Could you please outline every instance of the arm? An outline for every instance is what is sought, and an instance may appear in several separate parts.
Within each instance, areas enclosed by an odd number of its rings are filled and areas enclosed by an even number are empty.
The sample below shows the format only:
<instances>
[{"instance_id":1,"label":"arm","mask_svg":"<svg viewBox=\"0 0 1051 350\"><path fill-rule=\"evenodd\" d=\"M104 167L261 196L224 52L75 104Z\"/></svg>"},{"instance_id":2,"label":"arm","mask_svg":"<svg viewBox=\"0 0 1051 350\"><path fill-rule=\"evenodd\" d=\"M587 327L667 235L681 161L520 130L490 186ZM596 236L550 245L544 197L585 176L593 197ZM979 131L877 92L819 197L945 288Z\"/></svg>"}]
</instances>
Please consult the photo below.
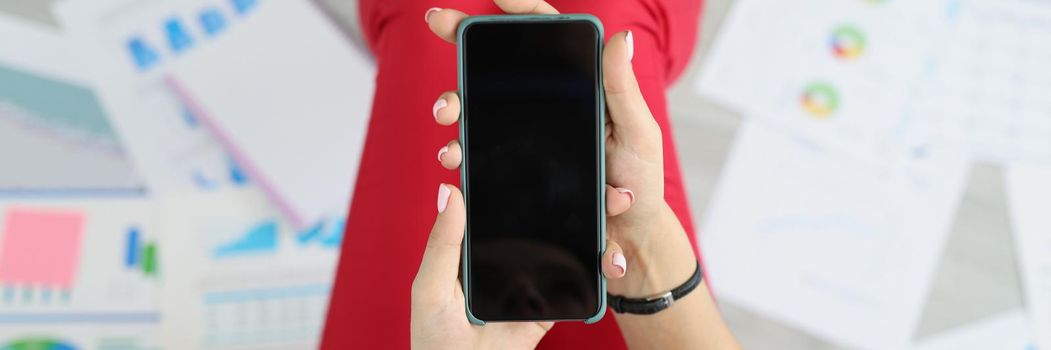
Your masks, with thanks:
<instances>
[{"instance_id":1,"label":"arm","mask_svg":"<svg viewBox=\"0 0 1051 350\"><path fill-rule=\"evenodd\" d=\"M726 326L709 292L706 281L702 281L698 287L667 309L652 315L614 314L628 346L633 349L659 349L678 348L701 349L729 349L740 348L730 331ZM696 261L689 242L680 224L670 209L665 209L654 226L653 235L664 236L652 243L657 246L641 249L624 247L626 255L631 256L628 266L632 269L622 281L610 281L611 285L629 281L633 284L617 286L626 291L619 295L634 298L642 298L658 295L680 285L692 275ZM628 276L637 277L634 281L630 281Z\"/></svg>"},{"instance_id":2,"label":"arm","mask_svg":"<svg viewBox=\"0 0 1051 350\"><path fill-rule=\"evenodd\" d=\"M633 298L646 298L660 295L682 284L692 276L698 262L682 226L664 200L664 186L662 132L652 116L639 88L631 62L634 44L631 32L615 34L607 43L603 55L603 75L610 120L607 142L607 182L613 186L633 189L634 196L630 208L618 215L609 217L607 228L611 240L619 244L630 268L621 278L608 280L610 294ZM704 283L668 308L653 315L616 314L617 321L628 345L635 349L664 348L715 349L740 348L723 321Z\"/></svg>"}]
</instances>

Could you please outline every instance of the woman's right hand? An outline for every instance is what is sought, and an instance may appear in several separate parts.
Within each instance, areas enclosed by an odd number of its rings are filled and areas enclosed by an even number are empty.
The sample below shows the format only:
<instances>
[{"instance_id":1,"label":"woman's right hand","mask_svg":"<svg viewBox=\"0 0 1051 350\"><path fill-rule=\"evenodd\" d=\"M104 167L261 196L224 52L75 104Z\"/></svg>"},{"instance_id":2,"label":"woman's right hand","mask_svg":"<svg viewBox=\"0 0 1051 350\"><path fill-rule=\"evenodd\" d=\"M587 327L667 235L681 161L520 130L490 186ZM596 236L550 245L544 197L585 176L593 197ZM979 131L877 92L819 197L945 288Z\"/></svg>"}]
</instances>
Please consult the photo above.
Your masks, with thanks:
<instances>
[{"instance_id":1,"label":"woman's right hand","mask_svg":"<svg viewBox=\"0 0 1051 350\"><path fill-rule=\"evenodd\" d=\"M659 295L686 281L696 268L696 261L688 238L676 217L664 200L663 150L661 130L650 112L637 83L631 63L634 47L634 37L629 30L613 35L606 43L603 53L604 90L608 112L606 123L607 231L611 247L618 247L623 250L623 255L611 254L612 263L622 269L616 273L624 278L609 280L608 287L610 293L635 298ZM453 9L432 9L424 16L434 34L455 44L457 26L468 15ZM461 105L456 91L449 91L440 96L432 111L438 123L446 126L455 124L459 119ZM495 0L496 4L509 13L529 13L552 14L559 13L543 0ZM462 158L461 149L457 141L453 140L439 150L438 160L449 170L458 169Z\"/></svg>"}]
</instances>

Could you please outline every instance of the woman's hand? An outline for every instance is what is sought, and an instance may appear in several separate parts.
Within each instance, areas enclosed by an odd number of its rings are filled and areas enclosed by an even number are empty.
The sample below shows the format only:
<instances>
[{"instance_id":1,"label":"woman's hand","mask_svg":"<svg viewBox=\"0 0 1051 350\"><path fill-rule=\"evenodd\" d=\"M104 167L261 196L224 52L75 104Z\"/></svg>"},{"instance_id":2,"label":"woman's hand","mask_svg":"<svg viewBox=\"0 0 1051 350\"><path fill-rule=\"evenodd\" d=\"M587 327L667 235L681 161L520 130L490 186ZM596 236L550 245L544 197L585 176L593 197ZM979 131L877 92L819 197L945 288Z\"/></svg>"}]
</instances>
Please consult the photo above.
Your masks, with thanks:
<instances>
[{"instance_id":1,"label":"woman's hand","mask_svg":"<svg viewBox=\"0 0 1051 350\"><path fill-rule=\"evenodd\" d=\"M438 216L429 238L421 265L412 286L411 321L412 349L458 349L513 348L532 349L552 326L552 322L504 323L495 323L480 327L471 325L466 318L464 297L461 285L457 279L466 219L463 198L460 190L451 185L441 184L438 190L437 206Z\"/></svg>"},{"instance_id":2,"label":"woman's hand","mask_svg":"<svg viewBox=\"0 0 1051 350\"><path fill-rule=\"evenodd\" d=\"M554 325L550 322L527 322L495 323L480 327L471 325L466 317L462 287L457 278L466 219L463 198L460 190L450 184L440 184L437 201L438 217L430 235L421 265L412 288L412 306L411 329L413 348L534 348L547 331ZM432 30L447 41L454 42L456 28L467 15L455 10L430 9L425 16ZM602 261L602 272L609 279L614 280L625 276L627 264L624 254L615 241L608 241ZM432 111L439 124L452 125L457 121L459 114L459 100L455 92L447 92L436 102ZM630 189L607 186L607 215L616 216L625 212L635 200ZM542 0L496 0L499 6L510 13L557 13L552 7ZM439 149L438 159L447 169L458 169L462 154L457 140Z\"/></svg>"},{"instance_id":3,"label":"woman's hand","mask_svg":"<svg viewBox=\"0 0 1051 350\"><path fill-rule=\"evenodd\" d=\"M607 222L608 244L602 260L602 271L608 280L608 292L632 298L651 297L664 293L686 281L693 273L696 263L691 244L678 220L664 200L663 153L661 130L651 114L641 93L632 68L633 36L630 31L615 34L608 40L603 53L604 89L608 112L606 123ZM496 323L480 327L473 326L466 320L463 292L456 278L466 218L462 194L451 185L440 185L438 201L439 215L413 288L412 317L412 343L414 348L483 348L534 347L552 325L548 322ZM714 349L739 348L711 299L704 282L698 288L667 310L654 315L616 314L618 324L630 348L681 348ZM458 25L468 15L456 10L435 8L426 12L425 18L433 33L454 44ZM437 123L447 126L455 124L460 114L460 101L455 90L440 95L432 110ZM495 0L498 6L508 13L556 14L557 10L542 0ZM454 139L438 151L438 162L451 171L460 167L462 156L460 145Z\"/></svg>"},{"instance_id":4,"label":"woman's hand","mask_svg":"<svg viewBox=\"0 0 1051 350\"><path fill-rule=\"evenodd\" d=\"M614 34L606 43L603 53L604 90L608 112L606 121L607 229L609 241L602 269L609 280L608 287L610 293L631 297L651 297L665 292L686 281L693 272L696 262L689 239L674 214L664 200L663 148L661 131L643 98L632 67L634 37L630 31ZM432 8L424 16L430 28L438 37L455 44L457 26L468 14L452 9ZM449 126L458 122L461 106L456 90L442 93L431 110L439 124ZM495 0L498 7L510 13L558 14L557 10L542 0ZM438 151L438 161L449 170L458 169L462 159L461 147L454 139ZM632 271L626 274L628 265L632 265Z\"/></svg>"}]
</instances>

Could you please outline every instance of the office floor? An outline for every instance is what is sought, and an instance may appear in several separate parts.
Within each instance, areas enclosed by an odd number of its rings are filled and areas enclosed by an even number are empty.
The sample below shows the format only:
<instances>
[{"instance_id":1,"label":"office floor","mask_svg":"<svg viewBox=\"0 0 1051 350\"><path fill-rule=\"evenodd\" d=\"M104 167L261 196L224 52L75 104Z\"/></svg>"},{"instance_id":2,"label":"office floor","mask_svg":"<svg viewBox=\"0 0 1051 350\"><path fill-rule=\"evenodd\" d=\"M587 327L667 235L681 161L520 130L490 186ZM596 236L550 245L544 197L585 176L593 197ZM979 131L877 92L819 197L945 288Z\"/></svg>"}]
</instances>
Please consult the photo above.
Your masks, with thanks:
<instances>
[{"instance_id":1,"label":"office floor","mask_svg":"<svg viewBox=\"0 0 1051 350\"><path fill-rule=\"evenodd\" d=\"M956 219L923 311L917 337L929 335L1005 311L1022 307L1022 301L1003 189L1001 169L991 164L977 164L971 170L966 192L957 212ZM696 53L687 73L669 92L669 103L693 211L697 222L702 223L728 152L732 145L741 116L693 94L690 85L702 70L708 48L731 4L731 0L708 0ZM728 324L747 349L834 349L833 345L730 303L720 303ZM28 0L5 0L0 3L0 12L12 13L53 25L48 9L50 1ZM322 0L348 28L354 28L356 21L356 0Z\"/></svg>"}]
</instances>

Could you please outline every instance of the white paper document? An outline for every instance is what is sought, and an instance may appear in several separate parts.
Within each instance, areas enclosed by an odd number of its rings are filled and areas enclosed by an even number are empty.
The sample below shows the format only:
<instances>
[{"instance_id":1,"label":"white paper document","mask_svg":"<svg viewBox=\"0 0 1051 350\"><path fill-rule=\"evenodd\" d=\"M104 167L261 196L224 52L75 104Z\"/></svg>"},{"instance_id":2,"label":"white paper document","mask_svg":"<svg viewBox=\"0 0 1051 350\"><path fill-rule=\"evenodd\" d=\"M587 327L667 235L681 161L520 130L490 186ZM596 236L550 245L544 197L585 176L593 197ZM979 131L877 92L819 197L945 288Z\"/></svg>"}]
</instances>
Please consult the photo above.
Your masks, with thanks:
<instances>
[{"instance_id":1,"label":"white paper document","mask_svg":"<svg viewBox=\"0 0 1051 350\"><path fill-rule=\"evenodd\" d=\"M1033 334L1037 335L1037 345L1042 349L1051 349L1051 166L1013 165L1006 169L1005 176L1008 203L1014 235L1016 251L1023 288L1024 302L1029 315L1033 323Z\"/></svg>"},{"instance_id":2,"label":"white paper document","mask_svg":"<svg viewBox=\"0 0 1051 350\"><path fill-rule=\"evenodd\" d=\"M941 143L953 143L970 150L981 159L1004 163L1021 161L1051 164L1051 97L1051 20L1051 2L1020 0L971 0L952 2L955 6L943 16L947 19L946 34L930 44L934 52L928 63L917 99L917 114L929 118L931 138Z\"/></svg>"},{"instance_id":3,"label":"white paper document","mask_svg":"<svg viewBox=\"0 0 1051 350\"><path fill-rule=\"evenodd\" d=\"M247 172L274 201L296 227L301 227L325 217L344 214L356 176L372 100L374 69L366 54L354 46L309 0L261 0L237 19L238 23L180 60L169 77L169 83L234 156Z\"/></svg>"},{"instance_id":4,"label":"white paper document","mask_svg":"<svg viewBox=\"0 0 1051 350\"><path fill-rule=\"evenodd\" d=\"M222 32L211 34L218 22L230 28L239 24L238 5L255 1L197 0L188 1L166 0L156 1L118 0L70 1L58 1L54 9L61 25L77 45L64 56L76 55L70 64L87 73L103 102L103 106L133 161L151 191L160 195L169 192L192 191L208 191L249 186L251 182L233 159L164 83L163 78L174 63L191 51L200 49Z\"/></svg>"},{"instance_id":5,"label":"white paper document","mask_svg":"<svg viewBox=\"0 0 1051 350\"><path fill-rule=\"evenodd\" d=\"M316 348L324 325L331 286L343 233L343 222L317 225L306 230L293 230L271 203L258 192L241 190L206 193L187 193L162 199L160 220L166 241L162 264L179 267L166 270L162 294L164 318L162 340L168 349L234 348L239 349L259 349Z\"/></svg>"},{"instance_id":6,"label":"white paper document","mask_svg":"<svg viewBox=\"0 0 1051 350\"><path fill-rule=\"evenodd\" d=\"M0 348L13 350L29 349L116 350L151 350L166 349L157 342L156 329L155 325L148 325L121 323L84 323L64 325L49 324L45 328L38 324L27 323L18 325L0 325Z\"/></svg>"},{"instance_id":7,"label":"white paper document","mask_svg":"<svg viewBox=\"0 0 1051 350\"><path fill-rule=\"evenodd\" d=\"M853 159L819 148L800 138L788 137L759 122L745 122L741 127L699 237L714 295L838 344L855 348L901 348L909 345L964 184L967 160L962 155L932 146L899 152L868 160Z\"/></svg>"},{"instance_id":8,"label":"white paper document","mask_svg":"<svg viewBox=\"0 0 1051 350\"><path fill-rule=\"evenodd\" d=\"M986 350L991 349L1014 350L1036 350L1030 331L1030 323L1024 311L1020 310L1014 310L921 339L912 348L916 350Z\"/></svg>"},{"instance_id":9,"label":"white paper document","mask_svg":"<svg viewBox=\"0 0 1051 350\"><path fill-rule=\"evenodd\" d=\"M72 43L52 28L0 14L0 42L4 48L0 52L0 197L12 194L71 192L123 191L139 191L142 186L109 121L108 117L85 75L76 64L70 64L68 54L74 47Z\"/></svg>"},{"instance_id":10,"label":"white paper document","mask_svg":"<svg viewBox=\"0 0 1051 350\"><path fill-rule=\"evenodd\" d=\"M925 39L942 21L937 20L945 0L901 1L863 1L807 0L803 1L747 0L735 2L714 44L694 90L743 114L786 132L841 151L867 157L886 152L886 147L896 145L921 130L915 117L907 113L909 100L928 52Z\"/></svg>"},{"instance_id":11,"label":"white paper document","mask_svg":"<svg viewBox=\"0 0 1051 350\"><path fill-rule=\"evenodd\" d=\"M714 45L695 90L747 115L796 135L803 135L818 143L851 152L882 152L881 148L917 133L937 143L966 150L982 159L1002 163L1017 161L1051 163L1051 100L1045 97L1051 94L1051 39L1051 3L1045 1L1001 0L838 1L832 0L781 1L773 0L748 0L735 3Z\"/></svg>"},{"instance_id":12,"label":"white paper document","mask_svg":"<svg viewBox=\"0 0 1051 350\"><path fill-rule=\"evenodd\" d=\"M0 349L52 349L56 347L41 347L47 342L68 346L59 349L105 349L104 343L135 348L157 343L162 318L158 312L160 285L165 267L158 263L163 245L155 226L154 207L149 198L133 195L101 196L54 196L0 199Z\"/></svg>"}]
</instances>

